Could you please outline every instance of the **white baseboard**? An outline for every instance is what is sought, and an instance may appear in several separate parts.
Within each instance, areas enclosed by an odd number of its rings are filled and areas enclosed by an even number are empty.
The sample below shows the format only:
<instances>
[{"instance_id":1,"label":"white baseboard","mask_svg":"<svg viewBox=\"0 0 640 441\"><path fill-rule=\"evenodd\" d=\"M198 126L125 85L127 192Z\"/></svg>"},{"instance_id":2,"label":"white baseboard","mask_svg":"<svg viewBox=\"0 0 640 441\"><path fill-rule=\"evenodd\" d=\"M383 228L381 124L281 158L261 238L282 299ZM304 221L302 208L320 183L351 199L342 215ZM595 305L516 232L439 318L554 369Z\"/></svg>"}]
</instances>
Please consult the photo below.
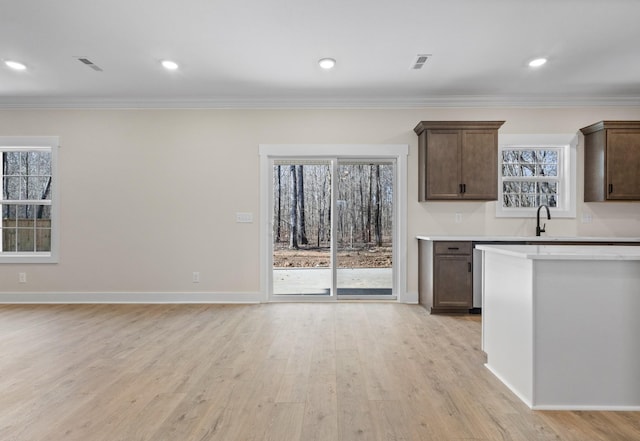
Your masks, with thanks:
<instances>
[{"instance_id":1,"label":"white baseboard","mask_svg":"<svg viewBox=\"0 0 640 441\"><path fill-rule=\"evenodd\" d=\"M260 303L262 296L259 292L242 292L230 293L208 292L189 292L183 293L169 292L51 292L16 292L12 293L0 293L0 304L110 304L133 303L137 304L174 303L223 303L227 304L240 303Z\"/></svg>"},{"instance_id":2,"label":"white baseboard","mask_svg":"<svg viewBox=\"0 0 640 441\"><path fill-rule=\"evenodd\" d=\"M624 406L602 405L572 405L535 405L531 408L534 410L565 411L605 411L634 412L640 411L640 406Z\"/></svg>"},{"instance_id":3,"label":"white baseboard","mask_svg":"<svg viewBox=\"0 0 640 441\"><path fill-rule=\"evenodd\" d=\"M530 408L533 409L533 404L531 400L524 394L514 387L507 381L496 371L488 364L490 363L485 363L484 366L495 376L513 393L525 404Z\"/></svg>"},{"instance_id":4,"label":"white baseboard","mask_svg":"<svg viewBox=\"0 0 640 441\"><path fill-rule=\"evenodd\" d=\"M124 304L128 303L137 304L158 304L165 303L169 304L192 303L212 303L229 304L244 303L253 304L267 301L261 292L239 292L231 293L209 292L0 292L0 304ZM398 300L399 303L418 304L418 292L402 294ZM300 299L287 298L287 301L300 301Z\"/></svg>"}]
</instances>

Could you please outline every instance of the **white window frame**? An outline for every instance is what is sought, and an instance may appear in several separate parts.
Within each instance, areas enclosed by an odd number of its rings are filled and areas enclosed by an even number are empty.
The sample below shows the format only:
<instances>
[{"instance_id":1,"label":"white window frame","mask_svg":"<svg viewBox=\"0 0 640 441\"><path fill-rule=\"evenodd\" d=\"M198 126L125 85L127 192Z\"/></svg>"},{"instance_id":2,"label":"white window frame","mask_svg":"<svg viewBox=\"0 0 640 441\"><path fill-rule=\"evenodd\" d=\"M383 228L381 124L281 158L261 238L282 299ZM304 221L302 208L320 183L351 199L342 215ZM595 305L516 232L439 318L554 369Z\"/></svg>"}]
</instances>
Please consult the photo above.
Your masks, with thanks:
<instances>
[{"instance_id":1,"label":"white window frame","mask_svg":"<svg viewBox=\"0 0 640 441\"><path fill-rule=\"evenodd\" d=\"M558 168L558 174L559 190L557 207L549 207L552 217L567 218L576 218L576 155L578 140L577 134L499 134L498 141L499 146L498 163L498 200L496 204L496 217L527 218L536 217L537 207L511 208L503 208L503 193L502 156L503 150L508 149L541 148L560 149L560 154Z\"/></svg>"},{"instance_id":2,"label":"white window frame","mask_svg":"<svg viewBox=\"0 0 640 441\"><path fill-rule=\"evenodd\" d=\"M58 263L59 236L58 195L58 158L59 138L51 136L26 137L8 137L0 136L0 151L50 151L51 157L51 250L47 252L2 252L0 246L0 264L5 263L18 264L31 263ZM3 194L0 191L0 200Z\"/></svg>"}]
</instances>

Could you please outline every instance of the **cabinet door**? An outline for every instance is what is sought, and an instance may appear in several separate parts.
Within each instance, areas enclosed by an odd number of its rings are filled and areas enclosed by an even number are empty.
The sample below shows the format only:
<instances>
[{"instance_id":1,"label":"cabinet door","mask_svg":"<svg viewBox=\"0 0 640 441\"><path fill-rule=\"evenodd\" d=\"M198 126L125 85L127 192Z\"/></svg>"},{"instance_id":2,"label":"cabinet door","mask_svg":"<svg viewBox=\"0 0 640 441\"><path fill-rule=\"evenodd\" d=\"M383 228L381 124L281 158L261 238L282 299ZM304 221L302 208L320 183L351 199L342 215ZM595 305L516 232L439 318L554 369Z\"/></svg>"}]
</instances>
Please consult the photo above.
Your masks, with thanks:
<instances>
[{"instance_id":1,"label":"cabinet door","mask_svg":"<svg viewBox=\"0 0 640 441\"><path fill-rule=\"evenodd\" d=\"M434 304L433 308L436 310L469 310L472 306L472 280L471 255L436 255L434 262Z\"/></svg>"},{"instance_id":2,"label":"cabinet door","mask_svg":"<svg viewBox=\"0 0 640 441\"><path fill-rule=\"evenodd\" d=\"M462 137L462 183L464 186L464 191L462 197L466 199L489 200L497 200L497 172L498 155L497 148L497 130L463 130Z\"/></svg>"},{"instance_id":3,"label":"cabinet door","mask_svg":"<svg viewBox=\"0 0 640 441\"><path fill-rule=\"evenodd\" d=\"M426 199L460 199L460 186L461 182L459 177L460 167L460 160L461 130L427 130L426 157Z\"/></svg>"},{"instance_id":4,"label":"cabinet door","mask_svg":"<svg viewBox=\"0 0 640 441\"><path fill-rule=\"evenodd\" d=\"M607 185L607 199L618 200L640 200L640 130L624 130L607 130L607 148L606 163Z\"/></svg>"}]
</instances>

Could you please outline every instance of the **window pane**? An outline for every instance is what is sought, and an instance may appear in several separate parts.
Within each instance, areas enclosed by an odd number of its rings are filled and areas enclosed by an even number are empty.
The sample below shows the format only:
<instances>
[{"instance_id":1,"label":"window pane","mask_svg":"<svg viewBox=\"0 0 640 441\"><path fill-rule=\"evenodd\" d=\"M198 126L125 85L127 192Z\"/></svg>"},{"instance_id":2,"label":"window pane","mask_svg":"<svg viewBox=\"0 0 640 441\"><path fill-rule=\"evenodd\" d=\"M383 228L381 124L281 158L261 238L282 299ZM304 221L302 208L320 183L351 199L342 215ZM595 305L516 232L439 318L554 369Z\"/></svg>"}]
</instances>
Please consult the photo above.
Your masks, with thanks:
<instances>
[{"instance_id":1,"label":"window pane","mask_svg":"<svg viewBox=\"0 0 640 441\"><path fill-rule=\"evenodd\" d=\"M504 182L503 183L503 193L507 194L510 193L519 193L520 191L520 183L518 182L506 181Z\"/></svg>"},{"instance_id":2,"label":"window pane","mask_svg":"<svg viewBox=\"0 0 640 441\"><path fill-rule=\"evenodd\" d=\"M14 228L2 228L2 252L16 252L16 246L17 230Z\"/></svg>"},{"instance_id":3,"label":"window pane","mask_svg":"<svg viewBox=\"0 0 640 441\"><path fill-rule=\"evenodd\" d=\"M29 177L26 182L27 188L27 199L32 200L46 200L50 199L50 187L51 177L45 177L39 176L37 177Z\"/></svg>"},{"instance_id":4,"label":"window pane","mask_svg":"<svg viewBox=\"0 0 640 441\"><path fill-rule=\"evenodd\" d=\"M558 190L558 183L556 182L540 182L539 185L540 191L541 193L550 194L557 194Z\"/></svg>"},{"instance_id":5,"label":"window pane","mask_svg":"<svg viewBox=\"0 0 640 441\"><path fill-rule=\"evenodd\" d=\"M557 164L544 164L542 165L538 165L538 175L540 176L544 176L557 177L558 175L558 169Z\"/></svg>"},{"instance_id":6,"label":"window pane","mask_svg":"<svg viewBox=\"0 0 640 441\"><path fill-rule=\"evenodd\" d=\"M503 201L504 207L511 208L516 208L520 206L519 201L519 196L515 194L504 194L503 197Z\"/></svg>"},{"instance_id":7,"label":"window pane","mask_svg":"<svg viewBox=\"0 0 640 441\"><path fill-rule=\"evenodd\" d=\"M51 206L45 205L35 206L35 232L34 230L35 238L36 251L40 252L51 251Z\"/></svg>"},{"instance_id":8,"label":"window pane","mask_svg":"<svg viewBox=\"0 0 640 441\"><path fill-rule=\"evenodd\" d=\"M34 234L34 230L27 228L17 228L17 252L31 252L35 251ZM22 222L21 225L25 225Z\"/></svg>"},{"instance_id":9,"label":"window pane","mask_svg":"<svg viewBox=\"0 0 640 441\"><path fill-rule=\"evenodd\" d=\"M520 152L520 161L523 163L535 163L536 159L536 152L534 151L528 150L524 150Z\"/></svg>"},{"instance_id":10,"label":"window pane","mask_svg":"<svg viewBox=\"0 0 640 441\"><path fill-rule=\"evenodd\" d=\"M3 200L19 200L24 199L22 192L23 187L22 182L23 178L19 177L4 177L3 196Z\"/></svg>"},{"instance_id":11,"label":"window pane","mask_svg":"<svg viewBox=\"0 0 640 441\"><path fill-rule=\"evenodd\" d=\"M558 162L558 153L557 151L549 150L538 150L537 153L537 162L541 163L550 164L557 164Z\"/></svg>"},{"instance_id":12,"label":"window pane","mask_svg":"<svg viewBox=\"0 0 640 441\"><path fill-rule=\"evenodd\" d=\"M503 162L506 163L515 163L519 162L519 152L514 150L505 150L507 149L503 150Z\"/></svg>"},{"instance_id":13,"label":"window pane","mask_svg":"<svg viewBox=\"0 0 640 441\"><path fill-rule=\"evenodd\" d=\"M2 205L2 243L3 247L2 251L15 251L15 247L17 234L16 225L16 206Z\"/></svg>"},{"instance_id":14,"label":"window pane","mask_svg":"<svg viewBox=\"0 0 640 441\"><path fill-rule=\"evenodd\" d=\"M523 207L536 207L540 204L537 203L537 197L534 195L521 195L520 198L520 206Z\"/></svg>"},{"instance_id":15,"label":"window pane","mask_svg":"<svg viewBox=\"0 0 640 441\"><path fill-rule=\"evenodd\" d=\"M540 202L540 204L545 204L549 206L550 207L556 207L557 205L557 199L555 195L553 195L541 194L539 198Z\"/></svg>"},{"instance_id":16,"label":"window pane","mask_svg":"<svg viewBox=\"0 0 640 441\"><path fill-rule=\"evenodd\" d=\"M519 165L515 164L503 164L502 168L502 172L503 176L521 176L521 168Z\"/></svg>"},{"instance_id":17,"label":"window pane","mask_svg":"<svg viewBox=\"0 0 640 441\"><path fill-rule=\"evenodd\" d=\"M31 252L35 251L35 206L18 206L17 234L18 232L17 241L17 252Z\"/></svg>"},{"instance_id":18,"label":"window pane","mask_svg":"<svg viewBox=\"0 0 640 441\"><path fill-rule=\"evenodd\" d=\"M20 252L51 251L51 207L48 205L30 205L2 204L2 251L7 252Z\"/></svg>"},{"instance_id":19,"label":"window pane","mask_svg":"<svg viewBox=\"0 0 640 441\"><path fill-rule=\"evenodd\" d=\"M21 158L23 152L5 152L4 154L5 156L3 164L4 170L4 175L12 175L16 176L25 174L27 170L23 170L22 167L24 163Z\"/></svg>"},{"instance_id":20,"label":"window pane","mask_svg":"<svg viewBox=\"0 0 640 441\"><path fill-rule=\"evenodd\" d=\"M522 171L521 176L535 176L536 168L536 166L532 164L530 165L523 165L522 167Z\"/></svg>"},{"instance_id":21,"label":"window pane","mask_svg":"<svg viewBox=\"0 0 640 441\"><path fill-rule=\"evenodd\" d=\"M38 229L36 232L36 252L51 252L51 229Z\"/></svg>"},{"instance_id":22,"label":"window pane","mask_svg":"<svg viewBox=\"0 0 640 441\"><path fill-rule=\"evenodd\" d=\"M535 193L536 191L536 183L534 182L526 181L521 183L522 194L523 193Z\"/></svg>"}]
</instances>

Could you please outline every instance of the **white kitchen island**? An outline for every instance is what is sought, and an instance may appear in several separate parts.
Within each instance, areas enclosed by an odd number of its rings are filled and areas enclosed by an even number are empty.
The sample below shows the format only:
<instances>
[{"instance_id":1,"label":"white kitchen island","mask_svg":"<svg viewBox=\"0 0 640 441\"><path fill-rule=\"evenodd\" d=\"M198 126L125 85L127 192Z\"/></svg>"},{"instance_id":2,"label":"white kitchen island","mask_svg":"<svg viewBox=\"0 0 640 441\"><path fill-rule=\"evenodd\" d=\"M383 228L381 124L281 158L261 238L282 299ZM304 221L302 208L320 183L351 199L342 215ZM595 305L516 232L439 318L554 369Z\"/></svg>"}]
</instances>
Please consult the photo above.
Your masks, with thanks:
<instances>
[{"instance_id":1,"label":"white kitchen island","mask_svg":"<svg viewBox=\"0 0 640 441\"><path fill-rule=\"evenodd\" d=\"M477 245L483 253L483 348L487 355L487 367L531 408L565 410L640 410L640 246Z\"/></svg>"}]
</instances>

